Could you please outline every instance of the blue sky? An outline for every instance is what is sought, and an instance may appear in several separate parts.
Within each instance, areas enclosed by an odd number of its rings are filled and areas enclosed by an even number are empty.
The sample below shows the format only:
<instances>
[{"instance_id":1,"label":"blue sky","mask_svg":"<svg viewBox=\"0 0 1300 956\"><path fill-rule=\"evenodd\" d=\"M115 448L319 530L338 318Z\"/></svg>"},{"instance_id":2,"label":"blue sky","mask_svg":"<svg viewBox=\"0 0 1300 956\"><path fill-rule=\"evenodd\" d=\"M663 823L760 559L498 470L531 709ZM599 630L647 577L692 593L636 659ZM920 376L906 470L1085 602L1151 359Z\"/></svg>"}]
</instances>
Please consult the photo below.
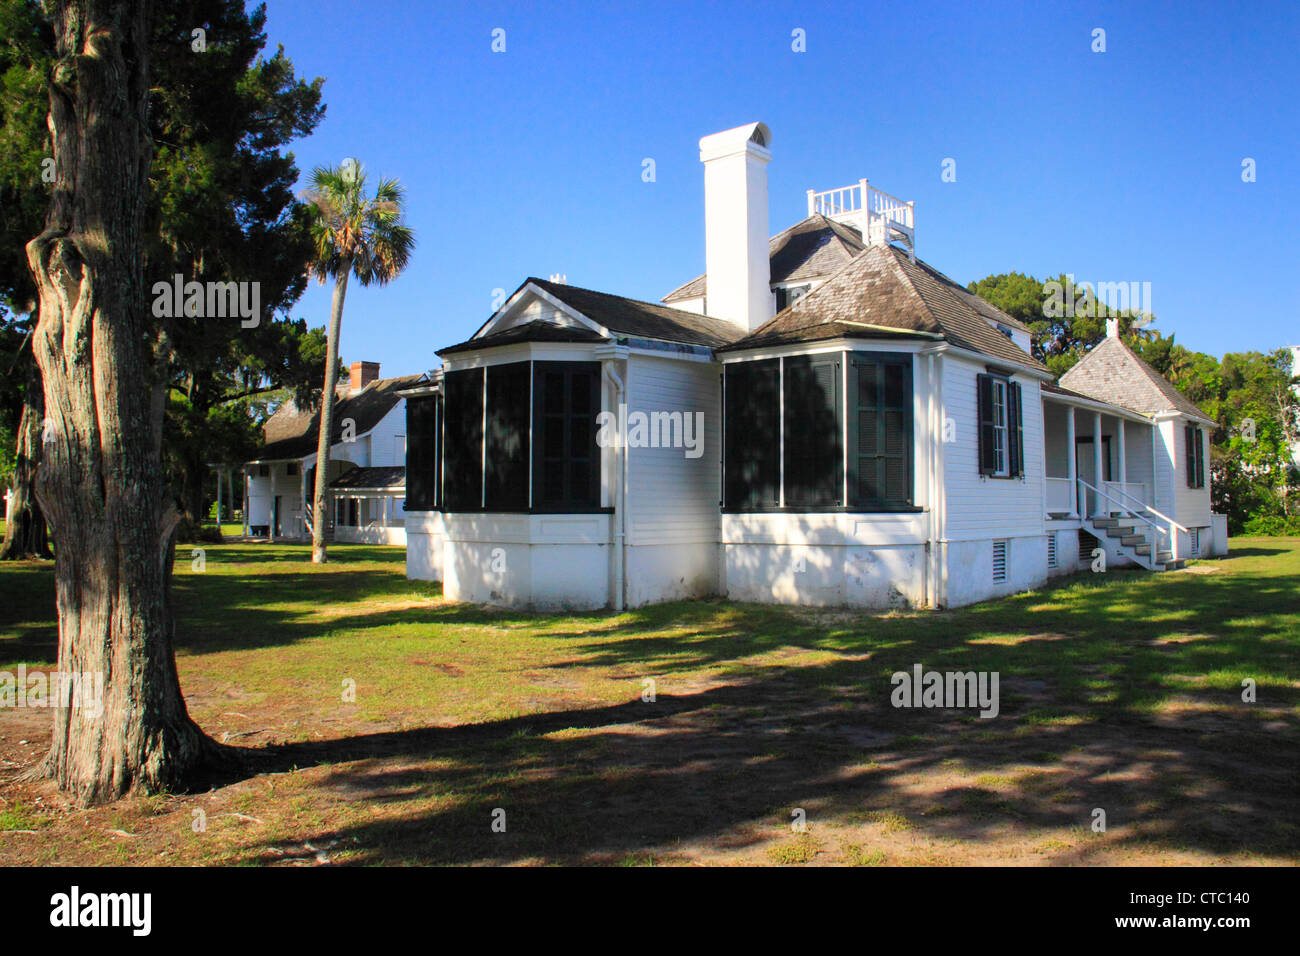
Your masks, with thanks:
<instances>
[{"instance_id":1,"label":"blue sky","mask_svg":"<svg viewBox=\"0 0 1300 956\"><path fill-rule=\"evenodd\" d=\"M325 76L326 118L313 136L293 146L304 181L313 166L356 156L372 171L402 180L419 246L407 271L389 287L350 288L343 326L342 358L380 361L386 376L436 367L435 349L467 338L491 314L493 289L512 291L526 276L565 273L572 284L654 301L704 269L703 174L697 147L700 136L760 119L771 127L770 220L773 233L805 217L807 188L830 189L867 177L880 188L917 204L917 254L962 284L998 272L1073 273L1079 281L1150 281L1158 327L1189 347L1213 353L1300 344L1300 309L1296 292L1300 166L1300 4L829 3L479 4L269 0L268 43L283 43L300 76ZM328 319L329 290L313 285L293 311L316 326ZM506 30L506 52L491 52L493 29ZM1242 160L1256 160L1257 181L1242 182ZM644 158L656 160L656 182L642 182ZM1106 52L1091 52L1095 28L1105 29ZM791 50L795 28L806 31L806 53ZM946 158L956 160L956 182L940 180Z\"/></svg>"}]
</instances>

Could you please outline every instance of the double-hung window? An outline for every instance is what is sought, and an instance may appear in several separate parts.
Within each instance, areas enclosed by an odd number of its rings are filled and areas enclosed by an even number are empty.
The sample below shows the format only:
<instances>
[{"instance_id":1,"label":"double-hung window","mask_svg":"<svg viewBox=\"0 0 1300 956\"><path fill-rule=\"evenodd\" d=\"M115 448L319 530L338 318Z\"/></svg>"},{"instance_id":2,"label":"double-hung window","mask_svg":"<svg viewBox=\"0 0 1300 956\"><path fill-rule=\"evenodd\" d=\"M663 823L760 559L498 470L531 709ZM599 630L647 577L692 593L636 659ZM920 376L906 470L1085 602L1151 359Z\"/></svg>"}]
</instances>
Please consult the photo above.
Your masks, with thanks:
<instances>
[{"instance_id":1,"label":"double-hung window","mask_svg":"<svg viewBox=\"0 0 1300 956\"><path fill-rule=\"evenodd\" d=\"M982 374L977 377L977 400L979 420L979 469L981 474L988 477L1009 478L1021 476L1024 472L1021 385L1003 376L994 374Z\"/></svg>"}]
</instances>

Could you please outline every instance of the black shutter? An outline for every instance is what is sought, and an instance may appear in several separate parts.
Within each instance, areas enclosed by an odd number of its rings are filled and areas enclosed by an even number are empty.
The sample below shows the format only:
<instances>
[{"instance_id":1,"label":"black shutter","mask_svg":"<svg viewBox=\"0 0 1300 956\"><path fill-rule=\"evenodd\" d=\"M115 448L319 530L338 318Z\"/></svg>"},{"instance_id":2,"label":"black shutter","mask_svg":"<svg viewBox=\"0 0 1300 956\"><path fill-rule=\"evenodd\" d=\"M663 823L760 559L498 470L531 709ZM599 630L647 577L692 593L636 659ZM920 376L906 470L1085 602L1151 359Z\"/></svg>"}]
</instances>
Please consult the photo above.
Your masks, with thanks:
<instances>
[{"instance_id":1,"label":"black shutter","mask_svg":"<svg viewBox=\"0 0 1300 956\"><path fill-rule=\"evenodd\" d=\"M978 457L979 471L980 475L994 475L997 471L997 461L993 404L993 378L987 374L978 374L977 379L977 395L979 430L979 452Z\"/></svg>"},{"instance_id":2,"label":"black shutter","mask_svg":"<svg viewBox=\"0 0 1300 956\"><path fill-rule=\"evenodd\" d=\"M1203 433L1201 429L1195 426L1188 426L1187 432L1190 442L1189 451L1190 485L1195 488L1204 488L1204 449L1205 443L1202 437Z\"/></svg>"},{"instance_id":3,"label":"black shutter","mask_svg":"<svg viewBox=\"0 0 1300 956\"><path fill-rule=\"evenodd\" d=\"M485 483L485 509L497 511L525 511L528 507L530 378L531 363L526 361L488 367L486 384Z\"/></svg>"},{"instance_id":4,"label":"black shutter","mask_svg":"<svg viewBox=\"0 0 1300 956\"><path fill-rule=\"evenodd\" d=\"M912 448L913 444L911 357L861 354L851 356L849 382L849 484L850 504L863 508L892 508L910 506L913 496Z\"/></svg>"},{"instance_id":5,"label":"black shutter","mask_svg":"<svg viewBox=\"0 0 1300 956\"><path fill-rule=\"evenodd\" d=\"M1196 487L1196 464L1195 427L1189 424L1185 428L1186 483L1188 487Z\"/></svg>"},{"instance_id":6,"label":"black shutter","mask_svg":"<svg viewBox=\"0 0 1300 956\"><path fill-rule=\"evenodd\" d=\"M830 358L801 356L784 359L784 454L785 506L798 508L838 506L842 503L843 474L843 451L841 437L840 354Z\"/></svg>"},{"instance_id":7,"label":"black shutter","mask_svg":"<svg viewBox=\"0 0 1300 956\"><path fill-rule=\"evenodd\" d=\"M1022 475L1024 471L1022 406L1021 401L1021 386L1015 382L1008 382L1007 389L1009 452L1009 473L1012 478Z\"/></svg>"},{"instance_id":8,"label":"black shutter","mask_svg":"<svg viewBox=\"0 0 1300 956\"><path fill-rule=\"evenodd\" d=\"M600 506L600 451L598 446L596 421L600 408L600 367L598 363L540 362L534 365L533 510L590 510Z\"/></svg>"},{"instance_id":9,"label":"black shutter","mask_svg":"<svg viewBox=\"0 0 1300 956\"><path fill-rule=\"evenodd\" d=\"M437 397L430 395L408 398L406 402L406 488L405 511L430 511L436 509L436 453Z\"/></svg>"},{"instance_id":10,"label":"black shutter","mask_svg":"<svg viewBox=\"0 0 1300 956\"><path fill-rule=\"evenodd\" d=\"M1204 465L1206 449L1209 440L1208 433L1198 428L1197 431L1197 487L1201 488L1205 487L1205 478Z\"/></svg>"},{"instance_id":11,"label":"black shutter","mask_svg":"<svg viewBox=\"0 0 1300 956\"><path fill-rule=\"evenodd\" d=\"M731 364L724 367L724 506L731 510L769 510L779 507L780 451L780 366L778 358L760 361Z\"/></svg>"},{"instance_id":12,"label":"black shutter","mask_svg":"<svg viewBox=\"0 0 1300 956\"><path fill-rule=\"evenodd\" d=\"M477 511L482 509L483 449L483 398L484 370L480 368L449 372L444 375L444 447L443 452L444 508L449 511Z\"/></svg>"}]
</instances>

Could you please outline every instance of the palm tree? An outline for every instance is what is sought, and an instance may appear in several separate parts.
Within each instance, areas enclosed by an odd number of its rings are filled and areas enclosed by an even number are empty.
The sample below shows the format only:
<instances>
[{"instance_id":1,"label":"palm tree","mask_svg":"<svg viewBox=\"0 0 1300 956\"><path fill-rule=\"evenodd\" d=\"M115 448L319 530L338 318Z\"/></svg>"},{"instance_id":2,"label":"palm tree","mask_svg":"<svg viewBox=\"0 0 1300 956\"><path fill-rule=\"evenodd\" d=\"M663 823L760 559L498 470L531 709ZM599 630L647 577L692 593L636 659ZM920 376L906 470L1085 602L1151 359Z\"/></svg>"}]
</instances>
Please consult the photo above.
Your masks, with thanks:
<instances>
[{"instance_id":1,"label":"palm tree","mask_svg":"<svg viewBox=\"0 0 1300 956\"><path fill-rule=\"evenodd\" d=\"M347 158L338 167L314 169L310 188L305 197L312 214L311 231L316 253L309 270L322 284L331 277L334 281L321 410L312 516L312 562L326 562L325 525L325 503L335 395L338 372L338 344L345 297L350 276L355 275L360 285L385 284L400 274L406 266L415 243L413 232L404 222L404 190L396 179L380 179L373 197L366 194L366 176L359 161Z\"/></svg>"}]
</instances>

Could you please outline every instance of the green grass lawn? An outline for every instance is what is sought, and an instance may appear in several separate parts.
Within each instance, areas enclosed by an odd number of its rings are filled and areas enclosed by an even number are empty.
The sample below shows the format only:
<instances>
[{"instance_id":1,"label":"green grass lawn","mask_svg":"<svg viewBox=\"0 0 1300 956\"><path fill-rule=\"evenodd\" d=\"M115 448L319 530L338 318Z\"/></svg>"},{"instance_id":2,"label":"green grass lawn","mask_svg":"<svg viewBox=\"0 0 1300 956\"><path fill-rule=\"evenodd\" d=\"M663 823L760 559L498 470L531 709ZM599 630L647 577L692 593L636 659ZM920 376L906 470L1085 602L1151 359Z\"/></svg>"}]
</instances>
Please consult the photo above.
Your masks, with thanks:
<instances>
[{"instance_id":1,"label":"green grass lawn","mask_svg":"<svg viewBox=\"0 0 1300 956\"><path fill-rule=\"evenodd\" d=\"M201 572L189 545L176 555L177 664L191 712L209 734L246 750L249 768L198 793L139 798L88 811L69 810L52 788L8 779L39 757L48 737L48 712L10 710L0 720L0 862L256 863L509 862L858 864L1295 862L1299 857L1300 539L1233 539L1233 556L1164 575L1122 571L1079 575L1040 591L955 611L876 614L699 601L610 613L535 615L448 603L435 585L405 580L401 549L333 545L329 565L311 566L304 546L205 545ZM54 662L53 582L48 564L0 566L0 669ZM1002 712L992 720L965 711L894 709L889 675L917 663L930 670L999 672ZM805 812L807 833L790 830L794 810ZM1241 700L1246 678L1259 688L1256 703ZM1106 810L1106 833L1090 827L1097 807ZM504 811L505 833L491 829L496 810ZM191 825L200 809L208 821L200 834Z\"/></svg>"}]
</instances>

